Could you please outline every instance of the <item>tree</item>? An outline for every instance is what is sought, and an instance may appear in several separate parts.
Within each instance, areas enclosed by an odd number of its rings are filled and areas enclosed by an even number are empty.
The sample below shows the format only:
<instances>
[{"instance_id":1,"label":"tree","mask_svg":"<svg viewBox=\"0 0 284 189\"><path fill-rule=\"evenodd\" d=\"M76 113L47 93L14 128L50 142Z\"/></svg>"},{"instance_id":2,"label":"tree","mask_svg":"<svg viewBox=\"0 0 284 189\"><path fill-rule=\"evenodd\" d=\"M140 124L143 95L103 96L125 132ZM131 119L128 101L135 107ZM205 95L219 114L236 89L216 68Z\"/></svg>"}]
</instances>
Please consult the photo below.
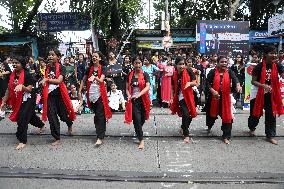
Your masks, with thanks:
<instances>
[{"instance_id":1,"label":"tree","mask_svg":"<svg viewBox=\"0 0 284 189\"><path fill-rule=\"evenodd\" d=\"M20 1L16 0L4 1L6 0L0 0L0 5L1 5L5 7L9 10L9 20L13 23L11 24L12 28L12 32L15 33L20 33L24 34L31 30L32 22L34 19L38 11L39 6L41 5L43 0L24 0Z\"/></svg>"},{"instance_id":2,"label":"tree","mask_svg":"<svg viewBox=\"0 0 284 189\"><path fill-rule=\"evenodd\" d=\"M71 0L70 7L72 11L76 11L85 12L87 15L92 13L93 19L93 26L96 30L101 32L105 36L118 38L122 35L122 31L126 29L126 30L137 21L137 19L141 17L143 8L142 0L83 0ZM93 3L91 6L91 1Z\"/></svg>"},{"instance_id":3,"label":"tree","mask_svg":"<svg viewBox=\"0 0 284 189\"><path fill-rule=\"evenodd\" d=\"M181 0L170 0L171 13L170 11L171 19L170 23L172 27L186 28L191 27L195 27L197 20L239 20L250 21L251 27L253 29L261 29L259 28L267 29L267 24L268 20L275 12L280 7L284 6L284 0L281 0L277 6L273 5L271 0L261 0L261 4L259 0L209 0L205 1ZM154 0L154 7L156 11L156 18L154 22L156 29L160 28L161 21L159 12L164 10L164 5L163 0Z\"/></svg>"}]
</instances>

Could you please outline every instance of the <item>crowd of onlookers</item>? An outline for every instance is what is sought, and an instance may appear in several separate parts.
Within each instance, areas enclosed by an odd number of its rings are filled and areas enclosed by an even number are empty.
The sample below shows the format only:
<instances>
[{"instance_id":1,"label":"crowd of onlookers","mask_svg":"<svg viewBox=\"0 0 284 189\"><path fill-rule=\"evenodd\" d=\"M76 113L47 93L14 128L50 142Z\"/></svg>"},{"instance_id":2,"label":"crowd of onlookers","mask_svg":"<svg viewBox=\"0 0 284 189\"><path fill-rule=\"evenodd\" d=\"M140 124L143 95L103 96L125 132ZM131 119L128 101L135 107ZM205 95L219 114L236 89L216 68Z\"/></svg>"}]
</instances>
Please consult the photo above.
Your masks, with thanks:
<instances>
[{"instance_id":1,"label":"crowd of onlookers","mask_svg":"<svg viewBox=\"0 0 284 189\"><path fill-rule=\"evenodd\" d=\"M197 87L194 87L195 100L198 107L202 107L204 103L204 97L207 92L205 88L205 80L208 73L216 65L218 56L217 54L206 55L202 55L194 51L190 51L176 50L172 52L158 51L152 51L142 52L141 50L137 52L141 58L143 65L142 70L150 75L150 89L149 93L152 105L166 108L169 104L171 96L172 77L175 70L174 60L177 56L181 56L185 58L186 67L192 69L197 79ZM107 88L110 108L114 111L124 111L127 97L125 93L126 89L127 76L133 69L131 59L131 55L127 49L123 54L118 56L113 52L109 52L107 56L103 62L107 69L106 79L105 80ZM83 54L77 54L76 56L62 57L61 62L65 68L65 74L64 81L70 92L70 97L74 107L78 113L91 113L87 105L86 95L82 94L83 99L78 98L77 92L86 70L91 61L90 59L86 59ZM262 54L251 50L250 55L245 58L241 53L233 57L231 53L227 55L229 62L228 67L235 73L243 89L245 82L245 68L246 64L256 64L260 62L262 58ZM44 58L39 57L36 62L32 56L27 59L27 68L35 79L39 82L45 77L46 62ZM0 64L0 85L1 99L5 93L4 88L8 85L9 74L4 74L13 71L12 61L10 57L6 57ZM40 112L42 108L42 103L41 98L42 88L37 84L37 110ZM233 95L236 101L242 105L244 97L244 90L241 94L235 93ZM284 61L284 56L283 51L279 51L278 59L283 65Z\"/></svg>"}]
</instances>

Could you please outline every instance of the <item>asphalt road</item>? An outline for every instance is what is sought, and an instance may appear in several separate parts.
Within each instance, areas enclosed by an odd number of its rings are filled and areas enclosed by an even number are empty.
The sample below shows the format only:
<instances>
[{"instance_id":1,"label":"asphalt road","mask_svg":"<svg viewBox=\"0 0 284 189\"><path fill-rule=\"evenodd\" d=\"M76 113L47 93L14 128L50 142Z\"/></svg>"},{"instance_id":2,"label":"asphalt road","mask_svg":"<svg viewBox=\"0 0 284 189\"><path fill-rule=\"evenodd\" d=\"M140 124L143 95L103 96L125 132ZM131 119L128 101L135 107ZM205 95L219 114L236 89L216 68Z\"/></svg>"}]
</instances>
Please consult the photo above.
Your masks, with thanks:
<instances>
[{"instance_id":1,"label":"asphalt road","mask_svg":"<svg viewBox=\"0 0 284 189\"><path fill-rule=\"evenodd\" d=\"M74 137L66 136L67 128L66 124L61 123L62 145L58 147L51 147L52 138L47 124L47 131L42 135L36 135L36 129L31 126L28 131L28 146L23 150L17 152L14 148L17 142L15 137L16 125L7 119L0 121L0 188L57 188L89 188L93 187L108 188L202 188L273 188L284 188L284 117L277 118L277 137L279 145L273 145L265 141L264 128L264 119L261 120L256 132L258 136L253 138L248 137L247 120L248 116L247 112L240 112L234 121L231 145L224 145L221 140L220 120L217 121L210 135L205 130L205 115L200 115L191 123L192 144L184 144L179 133L181 118L169 114L168 109L153 109L151 117L144 126L145 150L141 151L137 149L137 140L134 135L133 125L128 126L123 124L123 114L114 114L107 127L106 137L102 146L98 148L94 147L95 139L95 128L93 124L93 115L87 114L79 116L74 123Z\"/></svg>"}]
</instances>

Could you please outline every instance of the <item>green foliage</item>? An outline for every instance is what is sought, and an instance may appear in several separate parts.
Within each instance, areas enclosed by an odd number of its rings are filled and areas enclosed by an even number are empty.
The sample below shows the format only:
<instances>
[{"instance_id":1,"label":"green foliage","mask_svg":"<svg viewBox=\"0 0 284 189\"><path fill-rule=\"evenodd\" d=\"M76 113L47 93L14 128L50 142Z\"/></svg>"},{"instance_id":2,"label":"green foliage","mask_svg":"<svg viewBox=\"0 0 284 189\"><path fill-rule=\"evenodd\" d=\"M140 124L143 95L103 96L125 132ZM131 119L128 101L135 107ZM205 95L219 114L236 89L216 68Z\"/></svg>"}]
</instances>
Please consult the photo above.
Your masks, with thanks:
<instances>
[{"instance_id":1,"label":"green foliage","mask_svg":"<svg viewBox=\"0 0 284 189\"><path fill-rule=\"evenodd\" d=\"M72 11L84 12L87 14L91 14L93 11L93 26L105 36L115 36L117 37L122 35L122 31L129 28L132 25L139 19L141 18L143 7L142 0L93 0L91 6L91 0L71 0L70 7Z\"/></svg>"},{"instance_id":2,"label":"green foliage","mask_svg":"<svg viewBox=\"0 0 284 189\"><path fill-rule=\"evenodd\" d=\"M186 28L191 27L195 27L197 20L227 20L229 13L229 5L228 0L169 0L169 10L171 18L170 23L171 27ZM251 28L254 29L267 28L267 23L268 19L274 15L275 11L284 5L284 1L281 0L278 6L274 6L271 0L242 0L240 4L237 6L237 10L234 16L234 20L243 20L251 22ZM153 0L154 6L156 13L156 18L154 22L155 28L159 29L161 24L160 12L165 9L164 0ZM232 0L233 4L236 0Z\"/></svg>"},{"instance_id":3,"label":"green foliage","mask_svg":"<svg viewBox=\"0 0 284 189\"><path fill-rule=\"evenodd\" d=\"M17 33L21 32L20 31L21 26L22 27L24 22L26 21L28 17L30 12L35 5L42 2L42 0L10 0L8 1L4 0L0 0L0 5L8 9L9 13L9 20L12 24L12 32Z\"/></svg>"}]
</instances>

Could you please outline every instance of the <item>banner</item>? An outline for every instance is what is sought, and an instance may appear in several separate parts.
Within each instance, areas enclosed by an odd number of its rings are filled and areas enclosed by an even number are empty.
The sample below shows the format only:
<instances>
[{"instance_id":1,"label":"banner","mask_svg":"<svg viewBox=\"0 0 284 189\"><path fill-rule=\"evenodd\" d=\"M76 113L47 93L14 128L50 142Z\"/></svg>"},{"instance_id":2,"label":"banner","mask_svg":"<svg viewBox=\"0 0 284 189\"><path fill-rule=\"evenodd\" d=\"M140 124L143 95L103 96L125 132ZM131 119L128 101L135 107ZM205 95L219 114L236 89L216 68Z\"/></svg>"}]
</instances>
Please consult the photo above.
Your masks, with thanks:
<instances>
[{"instance_id":1,"label":"banner","mask_svg":"<svg viewBox=\"0 0 284 189\"><path fill-rule=\"evenodd\" d=\"M284 107L284 79L280 78L282 79L280 80L282 84L281 91L282 99L283 105L283 109Z\"/></svg>"},{"instance_id":2,"label":"banner","mask_svg":"<svg viewBox=\"0 0 284 189\"><path fill-rule=\"evenodd\" d=\"M248 63L246 66L245 71L245 89L244 106L244 110L248 110L250 107L250 96L251 88L252 72L253 68L257 65L256 64L252 64Z\"/></svg>"},{"instance_id":3,"label":"banner","mask_svg":"<svg viewBox=\"0 0 284 189\"><path fill-rule=\"evenodd\" d=\"M207 20L202 20L197 22L197 30L196 39L199 46L199 51L200 53L209 55L215 53L223 55L228 55L230 51L234 57L239 53L243 54L244 56L248 56L249 46L249 22L245 21L229 21Z\"/></svg>"}]
</instances>

